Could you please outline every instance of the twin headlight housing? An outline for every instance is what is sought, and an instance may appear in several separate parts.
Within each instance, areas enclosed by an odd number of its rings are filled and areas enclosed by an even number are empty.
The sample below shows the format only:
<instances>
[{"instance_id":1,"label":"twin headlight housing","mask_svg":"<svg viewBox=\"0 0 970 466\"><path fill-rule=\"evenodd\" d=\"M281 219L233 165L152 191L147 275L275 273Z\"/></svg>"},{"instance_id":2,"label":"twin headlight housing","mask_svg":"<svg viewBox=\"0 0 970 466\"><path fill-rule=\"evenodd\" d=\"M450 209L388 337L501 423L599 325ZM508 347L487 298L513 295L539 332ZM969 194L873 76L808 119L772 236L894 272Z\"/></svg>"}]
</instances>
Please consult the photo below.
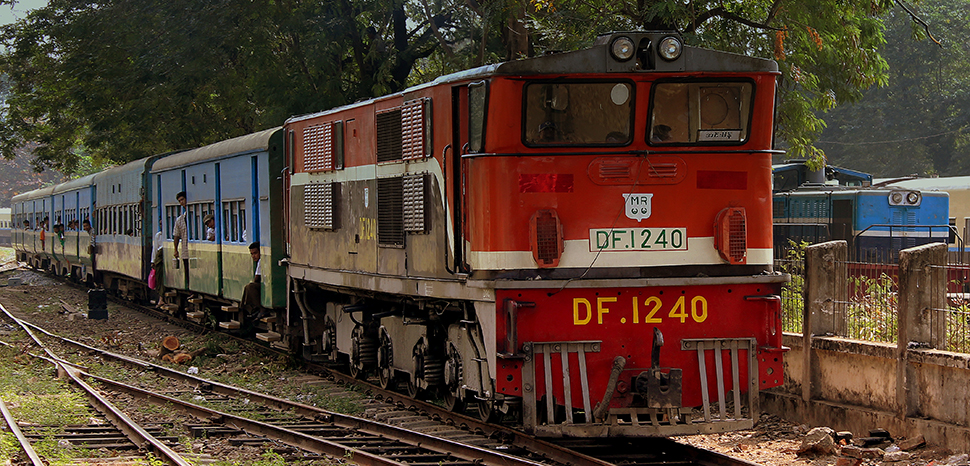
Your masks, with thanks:
<instances>
[{"instance_id":1,"label":"twin headlight housing","mask_svg":"<svg viewBox=\"0 0 970 466\"><path fill-rule=\"evenodd\" d=\"M892 191L888 197L889 204L893 206L916 206L920 205L922 197L920 191Z\"/></svg>"},{"instance_id":2,"label":"twin headlight housing","mask_svg":"<svg viewBox=\"0 0 970 466\"><path fill-rule=\"evenodd\" d=\"M630 60L637 54L637 45L631 37L623 36L618 36L612 42L610 48L611 55L618 61L623 62ZM660 40L657 47L657 54L664 60L669 61L673 61L679 58L683 51L683 44L679 38L671 36L667 36Z\"/></svg>"}]
</instances>

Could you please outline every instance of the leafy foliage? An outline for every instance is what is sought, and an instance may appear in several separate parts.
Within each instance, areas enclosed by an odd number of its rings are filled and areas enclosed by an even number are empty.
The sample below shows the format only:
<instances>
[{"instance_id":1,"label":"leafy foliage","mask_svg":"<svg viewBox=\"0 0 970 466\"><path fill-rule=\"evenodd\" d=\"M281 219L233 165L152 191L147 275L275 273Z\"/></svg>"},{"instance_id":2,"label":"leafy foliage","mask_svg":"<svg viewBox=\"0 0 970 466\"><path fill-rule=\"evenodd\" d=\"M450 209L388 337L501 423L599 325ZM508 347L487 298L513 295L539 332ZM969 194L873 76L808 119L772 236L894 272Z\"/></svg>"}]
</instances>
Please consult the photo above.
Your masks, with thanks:
<instances>
[{"instance_id":1,"label":"leafy foliage","mask_svg":"<svg viewBox=\"0 0 970 466\"><path fill-rule=\"evenodd\" d=\"M936 25L942 48L928 37L922 25L914 23L906 12L893 11L885 18L887 43L881 52L890 65L887 87L868 89L856 104L838 107L825 118L831 123L822 136L818 146L825 148L831 163L889 177L913 174L932 175L962 175L970 172L970 159L965 154L970 141L970 90L966 84L966 76L970 75L970 50L965 39L970 32L970 24L966 20L970 12L970 4L961 0L942 0L935 2L923 2L918 13L927 23Z\"/></svg>"},{"instance_id":2,"label":"leafy foliage","mask_svg":"<svg viewBox=\"0 0 970 466\"><path fill-rule=\"evenodd\" d=\"M35 152L42 165L75 172L83 155L91 156L94 163L124 162L171 150L194 147L281 124L288 116L316 111L399 90L453 71L553 50L573 49L589 44L598 33L613 30L676 28L694 45L777 59L781 67L777 139L795 156L822 156L812 144L825 126L818 114L841 103L857 101L868 86L886 84L887 66L880 49L885 43L882 19L893 10L893 0L755 0L735 3L716 0L465 0L211 0L52 0L50 5L0 32L7 49L0 59L8 94L0 124L0 152L8 158L28 140L40 144Z\"/></svg>"}]
</instances>

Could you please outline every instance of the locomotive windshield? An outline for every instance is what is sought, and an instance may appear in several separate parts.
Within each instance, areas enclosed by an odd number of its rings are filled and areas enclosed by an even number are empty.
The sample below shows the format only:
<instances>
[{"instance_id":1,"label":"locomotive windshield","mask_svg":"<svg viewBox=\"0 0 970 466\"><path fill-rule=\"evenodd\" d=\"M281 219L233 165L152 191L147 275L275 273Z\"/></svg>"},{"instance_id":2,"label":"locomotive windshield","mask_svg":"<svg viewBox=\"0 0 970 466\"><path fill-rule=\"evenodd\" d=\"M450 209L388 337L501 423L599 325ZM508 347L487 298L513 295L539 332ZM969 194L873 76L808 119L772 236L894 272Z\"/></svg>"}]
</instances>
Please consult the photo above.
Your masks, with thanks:
<instances>
[{"instance_id":1,"label":"locomotive windshield","mask_svg":"<svg viewBox=\"0 0 970 466\"><path fill-rule=\"evenodd\" d=\"M651 144L684 144L741 143L747 140L750 111L752 103L753 85L748 82L669 82L656 84L653 88L652 109L648 134L648 139Z\"/></svg>"},{"instance_id":2,"label":"locomotive windshield","mask_svg":"<svg viewBox=\"0 0 970 466\"><path fill-rule=\"evenodd\" d=\"M633 109L633 85L628 82L536 82L525 85L523 142L530 146L553 145L625 145L631 141Z\"/></svg>"}]
</instances>

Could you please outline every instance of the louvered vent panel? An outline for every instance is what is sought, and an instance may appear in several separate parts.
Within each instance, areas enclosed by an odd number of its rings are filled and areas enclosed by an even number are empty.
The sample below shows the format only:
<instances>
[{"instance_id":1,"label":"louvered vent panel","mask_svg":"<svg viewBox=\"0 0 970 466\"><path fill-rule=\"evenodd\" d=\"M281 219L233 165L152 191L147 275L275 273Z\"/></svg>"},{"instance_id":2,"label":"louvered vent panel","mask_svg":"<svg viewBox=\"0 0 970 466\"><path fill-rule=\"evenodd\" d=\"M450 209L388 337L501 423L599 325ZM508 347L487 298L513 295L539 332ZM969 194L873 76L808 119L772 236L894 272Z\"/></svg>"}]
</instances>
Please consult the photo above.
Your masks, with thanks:
<instances>
[{"instance_id":1,"label":"louvered vent panel","mask_svg":"<svg viewBox=\"0 0 970 466\"><path fill-rule=\"evenodd\" d=\"M323 125L313 125L303 129L302 140L303 138L303 164L305 172L322 171L324 166L325 150L323 134L324 130Z\"/></svg>"},{"instance_id":2,"label":"louvered vent panel","mask_svg":"<svg viewBox=\"0 0 970 466\"><path fill-rule=\"evenodd\" d=\"M398 109L382 113L376 114L377 152L377 161L382 162L402 159L402 111Z\"/></svg>"},{"instance_id":3,"label":"louvered vent panel","mask_svg":"<svg viewBox=\"0 0 970 466\"><path fill-rule=\"evenodd\" d=\"M729 253L731 258L734 263L739 263L744 260L746 253L746 220L744 212L737 210L730 212L729 223Z\"/></svg>"},{"instance_id":4,"label":"louvered vent panel","mask_svg":"<svg viewBox=\"0 0 970 466\"><path fill-rule=\"evenodd\" d=\"M645 167L647 176L651 178L675 178L678 174L678 165L675 163L653 163Z\"/></svg>"},{"instance_id":5,"label":"louvered vent panel","mask_svg":"<svg viewBox=\"0 0 970 466\"><path fill-rule=\"evenodd\" d=\"M378 241L380 245L397 246L404 246L403 197L402 177L378 179Z\"/></svg>"},{"instance_id":6,"label":"louvered vent panel","mask_svg":"<svg viewBox=\"0 0 970 466\"><path fill-rule=\"evenodd\" d=\"M617 163L610 163L606 162L599 165L599 177L603 179L626 179L631 178L630 168L631 168L630 164L621 162Z\"/></svg>"},{"instance_id":7,"label":"louvered vent panel","mask_svg":"<svg viewBox=\"0 0 970 466\"><path fill-rule=\"evenodd\" d=\"M334 151L333 128L333 123L327 123L323 125L323 153L322 170L329 171L334 169Z\"/></svg>"},{"instance_id":8,"label":"louvered vent panel","mask_svg":"<svg viewBox=\"0 0 970 466\"><path fill-rule=\"evenodd\" d=\"M406 102L402 109L402 151L403 159L408 160L423 158L426 156L425 147L425 133L424 100L420 99Z\"/></svg>"},{"instance_id":9,"label":"louvered vent panel","mask_svg":"<svg viewBox=\"0 0 970 466\"><path fill-rule=\"evenodd\" d=\"M404 210L403 214L404 230L407 232L418 232L422 233L428 231L427 224L426 194L430 178L428 174L406 174L403 179L403 204Z\"/></svg>"},{"instance_id":10,"label":"louvered vent panel","mask_svg":"<svg viewBox=\"0 0 970 466\"><path fill-rule=\"evenodd\" d=\"M305 226L312 228L319 228L331 230L335 229L335 212L334 205L335 183L325 183L323 184L313 184L304 186Z\"/></svg>"}]
</instances>

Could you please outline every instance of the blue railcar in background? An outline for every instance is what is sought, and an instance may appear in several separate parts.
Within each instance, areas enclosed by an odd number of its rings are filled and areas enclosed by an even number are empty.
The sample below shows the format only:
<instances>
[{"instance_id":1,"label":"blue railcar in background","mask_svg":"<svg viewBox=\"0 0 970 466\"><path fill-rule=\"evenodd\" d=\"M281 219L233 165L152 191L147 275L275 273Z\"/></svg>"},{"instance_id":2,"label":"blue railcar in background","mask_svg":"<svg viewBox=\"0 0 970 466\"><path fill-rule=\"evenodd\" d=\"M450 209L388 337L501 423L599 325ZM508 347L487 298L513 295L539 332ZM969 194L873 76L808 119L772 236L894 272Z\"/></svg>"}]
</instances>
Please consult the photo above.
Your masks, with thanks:
<instances>
[{"instance_id":1,"label":"blue railcar in background","mask_svg":"<svg viewBox=\"0 0 970 466\"><path fill-rule=\"evenodd\" d=\"M826 165L823 170L811 170L805 160L788 160L780 164L772 164L772 170L773 192L787 192L806 184L826 184L860 188L872 186L874 177L870 174L836 166Z\"/></svg>"},{"instance_id":2,"label":"blue railcar in background","mask_svg":"<svg viewBox=\"0 0 970 466\"><path fill-rule=\"evenodd\" d=\"M793 191L775 193L773 207L775 257L780 260L790 245L789 241L815 243L833 240L847 240L851 257L863 261L882 262L894 260L900 250L920 245L937 242L947 243L951 230L948 224L949 204L948 193L882 188L855 189L821 185L806 185Z\"/></svg>"}]
</instances>

